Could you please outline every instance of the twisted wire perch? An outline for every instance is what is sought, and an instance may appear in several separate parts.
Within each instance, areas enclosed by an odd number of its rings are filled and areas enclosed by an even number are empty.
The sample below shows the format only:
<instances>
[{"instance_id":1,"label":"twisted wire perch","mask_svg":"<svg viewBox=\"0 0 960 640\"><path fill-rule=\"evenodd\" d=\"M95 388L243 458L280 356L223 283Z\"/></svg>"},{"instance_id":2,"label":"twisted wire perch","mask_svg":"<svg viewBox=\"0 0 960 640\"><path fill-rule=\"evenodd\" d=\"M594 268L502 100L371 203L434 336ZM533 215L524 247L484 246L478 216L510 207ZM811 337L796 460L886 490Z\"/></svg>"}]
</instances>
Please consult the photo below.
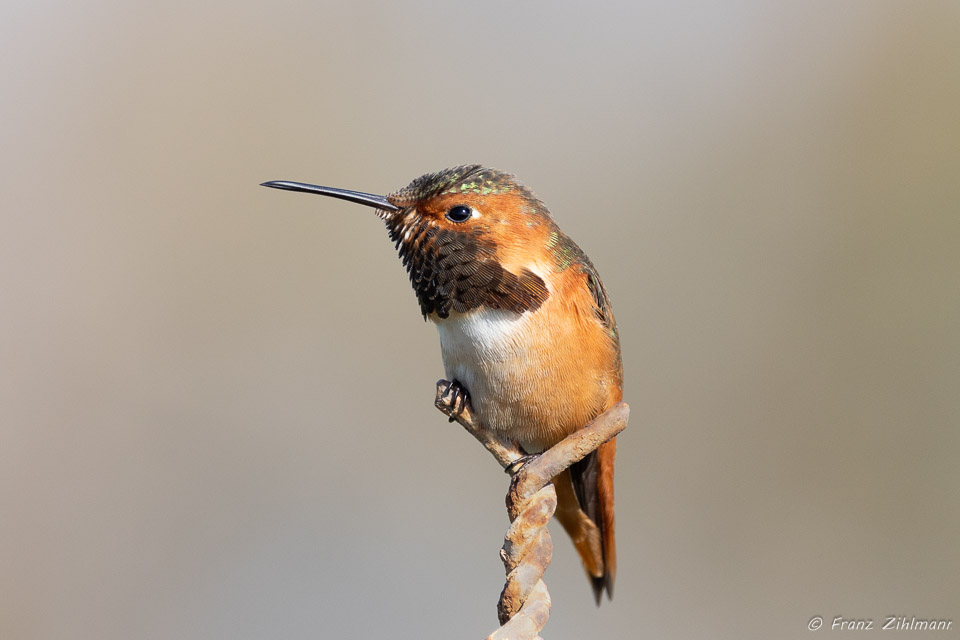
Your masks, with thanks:
<instances>
[{"instance_id":1,"label":"twisted wire perch","mask_svg":"<svg viewBox=\"0 0 960 640\"><path fill-rule=\"evenodd\" d=\"M468 401L461 393L450 393L454 385L441 379L437 384L435 406L452 420L459 423L485 447L511 476L511 485L507 497L507 508L511 521L500 555L505 567L507 579L498 604L498 617L502 626L488 636L486 640L534 640L547 621L551 606L551 600L542 576L550 562L552 554L552 543L547 526L557 506L556 492L551 482L552 478L615 436L625 428L629 415L629 405L621 402L596 418L587 425L536 457L531 458L516 444L483 427L476 420Z\"/></svg>"}]
</instances>

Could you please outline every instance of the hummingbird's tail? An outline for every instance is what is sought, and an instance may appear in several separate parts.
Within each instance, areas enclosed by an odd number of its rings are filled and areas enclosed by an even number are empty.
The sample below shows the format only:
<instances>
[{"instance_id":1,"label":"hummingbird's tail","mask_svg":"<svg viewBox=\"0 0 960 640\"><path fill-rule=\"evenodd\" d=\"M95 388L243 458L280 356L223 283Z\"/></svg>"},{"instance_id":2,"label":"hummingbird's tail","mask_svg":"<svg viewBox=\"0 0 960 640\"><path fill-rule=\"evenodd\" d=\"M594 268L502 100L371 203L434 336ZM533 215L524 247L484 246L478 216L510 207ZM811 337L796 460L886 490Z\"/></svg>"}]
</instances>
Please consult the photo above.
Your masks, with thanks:
<instances>
[{"instance_id":1,"label":"hummingbird's tail","mask_svg":"<svg viewBox=\"0 0 960 640\"><path fill-rule=\"evenodd\" d=\"M613 482L613 475L616 450L615 437L553 480L558 496L556 516L574 543L593 588L598 606L605 590L612 599L616 570L616 557Z\"/></svg>"}]
</instances>

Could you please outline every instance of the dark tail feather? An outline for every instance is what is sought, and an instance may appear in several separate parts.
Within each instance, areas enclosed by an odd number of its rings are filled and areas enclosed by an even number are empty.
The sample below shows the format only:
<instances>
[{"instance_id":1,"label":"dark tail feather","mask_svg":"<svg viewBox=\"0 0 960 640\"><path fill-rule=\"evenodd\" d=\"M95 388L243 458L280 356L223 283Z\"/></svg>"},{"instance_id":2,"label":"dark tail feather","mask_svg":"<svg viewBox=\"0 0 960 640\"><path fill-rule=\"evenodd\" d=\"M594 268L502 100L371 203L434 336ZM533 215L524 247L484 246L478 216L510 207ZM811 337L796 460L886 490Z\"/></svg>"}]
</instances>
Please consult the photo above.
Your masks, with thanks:
<instances>
[{"instance_id":1,"label":"dark tail feather","mask_svg":"<svg viewBox=\"0 0 960 640\"><path fill-rule=\"evenodd\" d=\"M557 517L572 539L582 559L598 605L604 591L612 598L616 567L616 557L613 506L613 472L616 447L615 438L570 468L568 479L562 474L554 480L558 495Z\"/></svg>"}]
</instances>

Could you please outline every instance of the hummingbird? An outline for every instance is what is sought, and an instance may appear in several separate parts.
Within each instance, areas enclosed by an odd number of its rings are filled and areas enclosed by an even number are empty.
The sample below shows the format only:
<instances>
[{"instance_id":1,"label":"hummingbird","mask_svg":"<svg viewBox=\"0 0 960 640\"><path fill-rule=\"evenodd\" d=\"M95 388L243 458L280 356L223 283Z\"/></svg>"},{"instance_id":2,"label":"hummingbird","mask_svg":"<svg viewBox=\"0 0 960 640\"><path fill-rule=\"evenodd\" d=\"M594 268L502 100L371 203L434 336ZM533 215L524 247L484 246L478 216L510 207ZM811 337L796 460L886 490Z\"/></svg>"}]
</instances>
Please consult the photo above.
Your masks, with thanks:
<instances>
[{"instance_id":1,"label":"hummingbird","mask_svg":"<svg viewBox=\"0 0 960 640\"><path fill-rule=\"evenodd\" d=\"M622 400L622 366L618 332L608 295L590 258L557 226L545 204L513 175L473 163L419 176L405 187L386 196L290 181L266 181L262 186L318 194L372 207L383 221L407 271L424 318L434 323L439 333L443 366L454 391L467 399L481 425L519 444L527 454L541 453ZM558 499L556 517L571 538L600 605L604 590L612 598L616 569L613 479L616 453L615 438L553 479Z\"/></svg>"}]
</instances>

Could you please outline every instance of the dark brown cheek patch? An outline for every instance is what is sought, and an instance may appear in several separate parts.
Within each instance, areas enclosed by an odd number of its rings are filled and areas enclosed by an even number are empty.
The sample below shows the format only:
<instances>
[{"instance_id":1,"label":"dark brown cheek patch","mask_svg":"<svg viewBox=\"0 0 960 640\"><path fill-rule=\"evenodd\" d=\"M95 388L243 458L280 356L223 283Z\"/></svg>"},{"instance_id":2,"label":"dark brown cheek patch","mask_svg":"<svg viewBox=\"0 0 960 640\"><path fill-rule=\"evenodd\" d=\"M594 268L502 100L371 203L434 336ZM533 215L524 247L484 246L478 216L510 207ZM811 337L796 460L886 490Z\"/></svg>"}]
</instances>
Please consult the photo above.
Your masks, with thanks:
<instances>
[{"instance_id":1,"label":"dark brown cheek patch","mask_svg":"<svg viewBox=\"0 0 960 640\"><path fill-rule=\"evenodd\" d=\"M482 306L521 313L538 309L549 296L546 286L540 277L525 268L519 275L506 270L496 261L493 249L482 244L482 235L439 228L430 224L415 211L408 216L398 216L387 222L390 237L396 244L403 264L407 270L424 316L435 312L441 318L448 318L451 309L462 313Z\"/></svg>"}]
</instances>

